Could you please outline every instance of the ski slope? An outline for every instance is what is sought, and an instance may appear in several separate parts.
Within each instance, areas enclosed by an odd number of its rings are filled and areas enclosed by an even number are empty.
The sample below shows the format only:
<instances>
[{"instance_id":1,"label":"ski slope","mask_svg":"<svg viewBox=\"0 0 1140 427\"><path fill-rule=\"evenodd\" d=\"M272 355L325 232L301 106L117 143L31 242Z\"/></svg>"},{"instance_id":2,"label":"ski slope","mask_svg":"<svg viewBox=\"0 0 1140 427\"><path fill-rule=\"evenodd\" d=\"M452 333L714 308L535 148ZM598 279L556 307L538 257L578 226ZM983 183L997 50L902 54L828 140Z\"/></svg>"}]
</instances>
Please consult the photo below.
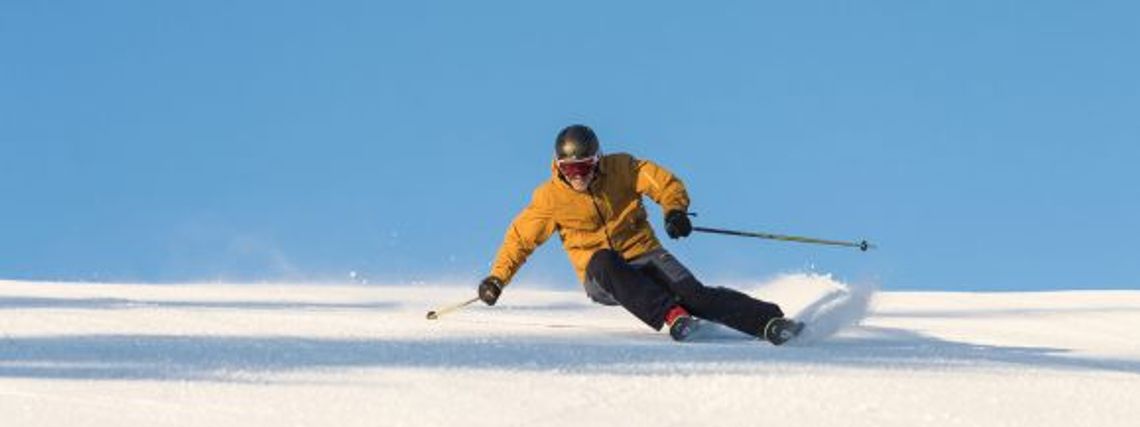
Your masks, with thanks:
<instances>
[{"instance_id":1,"label":"ski slope","mask_svg":"<svg viewBox=\"0 0 1140 427\"><path fill-rule=\"evenodd\" d=\"M791 275L762 284L737 284L733 286L784 305L785 311L814 320L816 336L795 346L775 347L725 329L711 328L697 343L673 344L665 333L651 331L620 309L594 305L578 290L542 290L520 283L508 288L497 307L474 306L430 322L423 317L428 310L473 296L473 286L130 285L0 282L0 426L465 426L606 425L639 426L711 425L978 426L1134 426L1140 419L1140 291L1092 291L1007 293L878 292L815 275ZM835 289L846 289L842 303L826 302Z\"/></svg>"}]
</instances>

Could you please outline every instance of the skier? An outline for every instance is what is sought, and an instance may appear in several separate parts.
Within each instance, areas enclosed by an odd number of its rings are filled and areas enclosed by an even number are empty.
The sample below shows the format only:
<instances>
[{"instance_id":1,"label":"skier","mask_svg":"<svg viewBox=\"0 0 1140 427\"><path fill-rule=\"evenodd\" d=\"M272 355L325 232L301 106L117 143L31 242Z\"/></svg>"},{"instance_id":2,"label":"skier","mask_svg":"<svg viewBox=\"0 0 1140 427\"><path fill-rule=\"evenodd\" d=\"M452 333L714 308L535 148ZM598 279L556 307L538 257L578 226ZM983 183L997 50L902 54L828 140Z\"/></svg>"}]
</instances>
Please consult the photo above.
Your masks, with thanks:
<instances>
[{"instance_id":1,"label":"skier","mask_svg":"<svg viewBox=\"0 0 1140 427\"><path fill-rule=\"evenodd\" d=\"M595 132L585 125L571 125L561 130L556 137L551 179L538 186L529 204L510 224L488 276L478 286L479 300L494 306L505 287L535 249L557 232L587 294L593 301L605 305L620 305L656 331L666 325L673 340L686 341L697 326L697 318L713 321L780 345L799 333L804 324L783 317L781 309L775 304L755 299L733 289L705 286L660 244L649 224L641 196L646 195L661 206L665 214L665 231L671 239L687 237L693 229L687 214L689 199L682 181L657 164L622 153L602 155Z\"/></svg>"}]
</instances>

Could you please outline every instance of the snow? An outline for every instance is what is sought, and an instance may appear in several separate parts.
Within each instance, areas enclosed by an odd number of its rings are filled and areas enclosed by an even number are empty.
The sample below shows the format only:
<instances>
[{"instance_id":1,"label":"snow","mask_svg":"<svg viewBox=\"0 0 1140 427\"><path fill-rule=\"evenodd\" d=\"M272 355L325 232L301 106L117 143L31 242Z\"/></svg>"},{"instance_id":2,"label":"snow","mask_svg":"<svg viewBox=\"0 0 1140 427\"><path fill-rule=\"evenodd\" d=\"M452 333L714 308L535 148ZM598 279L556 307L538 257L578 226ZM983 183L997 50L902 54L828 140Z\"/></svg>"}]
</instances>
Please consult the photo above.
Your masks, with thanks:
<instances>
[{"instance_id":1,"label":"snow","mask_svg":"<svg viewBox=\"0 0 1140 427\"><path fill-rule=\"evenodd\" d=\"M229 426L619 425L628 426L712 425L981 426L1018 425L1135 425L1140 409L1140 291L1081 291L1016 293L876 292L872 286L841 283L825 275L789 275L761 284L732 285L813 321L813 340L778 348L722 328L709 329L699 342L678 344L647 328L621 309L592 305L581 291L538 289L521 282L508 288L497 307L474 305L429 322L426 311L470 298L474 286L168 285L67 284L0 281L0 426Z\"/></svg>"}]
</instances>

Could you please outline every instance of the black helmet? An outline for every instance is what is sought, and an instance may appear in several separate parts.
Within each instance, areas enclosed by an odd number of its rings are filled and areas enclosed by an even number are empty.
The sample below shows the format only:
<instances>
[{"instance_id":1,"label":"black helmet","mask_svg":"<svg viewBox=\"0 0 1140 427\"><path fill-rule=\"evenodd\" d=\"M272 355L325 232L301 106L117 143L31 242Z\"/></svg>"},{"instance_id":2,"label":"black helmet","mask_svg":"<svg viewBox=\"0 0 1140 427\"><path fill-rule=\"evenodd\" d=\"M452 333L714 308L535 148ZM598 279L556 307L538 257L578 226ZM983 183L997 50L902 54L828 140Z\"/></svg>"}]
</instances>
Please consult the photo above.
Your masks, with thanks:
<instances>
[{"instance_id":1,"label":"black helmet","mask_svg":"<svg viewBox=\"0 0 1140 427\"><path fill-rule=\"evenodd\" d=\"M579 124L575 124L562 129L557 135L555 143L555 155L556 159L582 159L595 156L599 151L599 143L595 134L589 127Z\"/></svg>"}]
</instances>

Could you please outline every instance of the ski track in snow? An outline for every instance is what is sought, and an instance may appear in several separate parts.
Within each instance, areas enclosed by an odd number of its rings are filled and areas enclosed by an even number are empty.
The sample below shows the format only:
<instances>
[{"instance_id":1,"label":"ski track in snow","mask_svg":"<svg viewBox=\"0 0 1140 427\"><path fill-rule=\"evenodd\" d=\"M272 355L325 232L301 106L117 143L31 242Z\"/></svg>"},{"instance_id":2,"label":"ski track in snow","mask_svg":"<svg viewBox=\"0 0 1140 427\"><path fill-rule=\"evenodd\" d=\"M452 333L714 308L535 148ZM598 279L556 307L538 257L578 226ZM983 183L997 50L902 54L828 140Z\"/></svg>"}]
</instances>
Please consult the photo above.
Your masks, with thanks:
<instances>
[{"instance_id":1,"label":"ski track in snow","mask_svg":"<svg viewBox=\"0 0 1140 427\"><path fill-rule=\"evenodd\" d=\"M1135 400L1140 388L1140 291L1084 291L1019 293L877 292L875 285L842 283L826 275L782 275L768 283L731 286L780 304L788 315L809 323L803 337L779 348L727 328L707 324L696 343L673 344L666 333L649 330L622 309L594 305L578 290L554 291L511 286L495 308L475 305L432 322L424 319L427 310L462 300L474 292L471 286L131 285L0 282L0 426L362 425L709 425L888 425L1132 425L1140 416Z\"/></svg>"}]
</instances>

